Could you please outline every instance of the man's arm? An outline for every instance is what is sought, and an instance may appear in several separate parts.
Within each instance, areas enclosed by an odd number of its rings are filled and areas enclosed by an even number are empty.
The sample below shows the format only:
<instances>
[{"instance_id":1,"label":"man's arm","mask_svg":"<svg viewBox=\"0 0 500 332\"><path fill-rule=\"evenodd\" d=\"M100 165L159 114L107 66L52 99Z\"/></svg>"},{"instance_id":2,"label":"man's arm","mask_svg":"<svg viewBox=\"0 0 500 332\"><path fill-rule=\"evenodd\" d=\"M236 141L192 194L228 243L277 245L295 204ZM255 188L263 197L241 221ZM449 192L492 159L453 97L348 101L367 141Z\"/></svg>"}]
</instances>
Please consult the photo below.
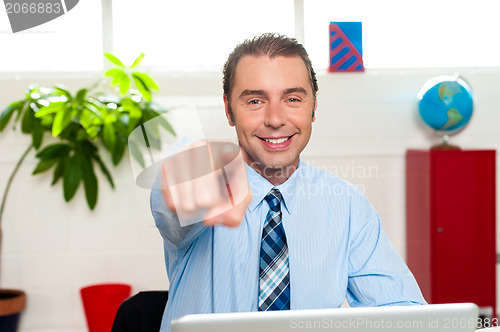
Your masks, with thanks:
<instances>
[{"instance_id":1,"label":"man's arm","mask_svg":"<svg viewBox=\"0 0 500 332\"><path fill-rule=\"evenodd\" d=\"M174 251L181 251L186 249L207 227L203 223L199 222L186 226L182 227L176 214L168 208L164 199L161 189L156 186L151 190L150 202L151 210L157 227L170 249Z\"/></svg>"},{"instance_id":2,"label":"man's arm","mask_svg":"<svg viewBox=\"0 0 500 332\"><path fill-rule=\"evenodd\" d=\"M239 225L251 200L251 195L246 178L245 166L238 148L234 145L220 144L211 144L206 141L200 141L189 145L164 161L151 192L150 205L158 229L164 239L165 255L169 275L178 260L198 237L210 226L218 224L233 227ZM231 198L228 193L232 194Z\"/></svg>"},{"instance_id":3,"label":"man's arm","mask_svg":"<svg viewBox=\"0 0 500 332\"><path fill-rule=\"evenodd\" d=\"M426 304L418 285L410 270L391 244L381 226L379 215L363 194L353 197L350 240L349 247L349 273L347 298L351 306L371 306L394 305Z\"/></svg>"},{"instance_id":4,"label":"man's arm","mask_svg":"<svg viewBox=\"0 0 500 332\"><path fill-rule=\"evenodd\" d=\"M164 241L165 259L168 275L171 276L176 266L179 259L187 249L205 230L207 226L200 222L192 224L187 226L181 227L177 215L167 207L162 193L160 188L155 185L151 192L150 201L151 210L157 227Z\"/></svg>"}]
</instances>

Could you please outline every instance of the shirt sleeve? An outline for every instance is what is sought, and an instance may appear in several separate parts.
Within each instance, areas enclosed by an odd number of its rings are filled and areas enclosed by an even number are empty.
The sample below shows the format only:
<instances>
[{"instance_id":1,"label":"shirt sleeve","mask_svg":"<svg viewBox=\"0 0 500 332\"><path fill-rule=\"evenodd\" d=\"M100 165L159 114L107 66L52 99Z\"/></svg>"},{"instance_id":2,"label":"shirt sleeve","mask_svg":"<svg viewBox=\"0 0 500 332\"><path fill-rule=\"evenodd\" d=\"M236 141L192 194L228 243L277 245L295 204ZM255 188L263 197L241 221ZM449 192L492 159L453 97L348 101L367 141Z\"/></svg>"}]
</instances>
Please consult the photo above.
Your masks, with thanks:
<instances>
[{"instance_id":1,"label":"shirt sleeve","mask_svg":"<svg viewBox=\"0 0 500 332\"><path fill-rule=\"evenodd\" d=\"M348 268L349 269L347 299L351 306L373 306L396 305L427 304L414 277L405 263L391 244L382 228L379 215L363 194L359 192L353 196L351 203L351 211Z\"/></svg>"},{"instance_id":2,"label":"shirt sleeve","mask_svg":"<svg viewBox=\"0 0 500 332\"><path fill-rule=\"evenodd\" d=\"M178 219L177 215L167 207L157 180L151 191L150 202L151 211L158 229L164 241L165 261L169 277L173 275L179 261L190 246L207 228L202 222L200 222L186 226L181 226Z\"/></svg>"}]
</instances>

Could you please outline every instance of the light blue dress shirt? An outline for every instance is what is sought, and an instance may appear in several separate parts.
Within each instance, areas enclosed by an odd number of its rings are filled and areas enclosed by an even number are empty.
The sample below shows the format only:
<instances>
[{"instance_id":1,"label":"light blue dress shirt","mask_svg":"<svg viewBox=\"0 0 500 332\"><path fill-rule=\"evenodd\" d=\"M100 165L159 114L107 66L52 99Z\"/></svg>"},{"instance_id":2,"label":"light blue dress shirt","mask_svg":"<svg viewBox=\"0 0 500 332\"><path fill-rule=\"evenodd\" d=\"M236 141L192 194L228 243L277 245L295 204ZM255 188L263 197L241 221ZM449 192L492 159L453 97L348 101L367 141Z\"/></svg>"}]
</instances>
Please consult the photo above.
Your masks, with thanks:
<instances>
[{"instance_id":1,"label":"light blue dress shirt","mask_svg":"<svg viewBox=\"0 0 500 332\"><path fill-rule=\"evenodd\" d=\"M301 161L297 170L282 184L276 187L282 194L282 221L288 241L291 296L291 309L335 308L341 306L346 298L351 306L368 306L426 304L413 276L402 259L391 245L381 226L379 215L360 190L335 176ZM200 223L181 227L176 217L166 206L161 193L157 188L153 188L151 196L151 209L158 228L164 240L165 259L170 286L169 299L164 312L161 331L170 331L170 320L188 314L254 311L258 310L259 260L261 234L269 207L263 198L274 186L247 165L247 177L253 197L241 225L233 229L221 226L207 227Z\"/></svg>"}]
</instances>

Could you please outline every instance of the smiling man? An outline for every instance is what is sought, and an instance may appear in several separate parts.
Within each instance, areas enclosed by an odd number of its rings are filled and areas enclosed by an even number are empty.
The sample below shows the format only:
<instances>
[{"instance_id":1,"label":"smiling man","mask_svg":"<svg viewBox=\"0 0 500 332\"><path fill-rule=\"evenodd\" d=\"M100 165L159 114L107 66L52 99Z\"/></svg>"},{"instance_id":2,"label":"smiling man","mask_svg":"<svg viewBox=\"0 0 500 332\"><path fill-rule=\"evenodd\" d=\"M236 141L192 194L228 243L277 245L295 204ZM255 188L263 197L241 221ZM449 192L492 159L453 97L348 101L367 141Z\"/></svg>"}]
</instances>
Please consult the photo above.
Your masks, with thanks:
<instances>
[{"instance_id":1,"label":"smiling man","mask_svg":"<svg viewBox=\"0 0 500 332\"><path fill-rule=\"evenodd\" d=\"M240 58L235 70L228 64L225 69L227 74L230 69L234 71L231 75L225 74L228 79L232 78L233 82L226 82L224 97L226 112L230 126L235 126L244 161L275 186L284 182L295 170L299 164L300 154L309 141L312 129L312 123L315 119L316 101L316 89L310 80L306 66L300 56L280 56L248 55Z\"/></svg>"},{"instance_id":2,"label":"smiling man","mask_svg":"<svg viewBox=\"0 0 500 332\"><path fill-rule=\"evenodd\" d=\"M273 34L265 34L238 45L229 57L224 68L224 102L228 124L235 127L247 175L236 177L249 186L251 192L234 207L201 222L182 227L178 220L179 207L173 203L171 189L167 186L153 188L151 198L152 212L165 244L165 257L170 284L169 299L164 313L161 331L170 331L170 320L187 314L247 311L328 308L340 307L346 298L351 306L367 306L425 304L415 279L386 237L377 213L360 190L333 175L318 169L300 160L300 155L310 139L317 106L316 94L318 90L315 74L305 49L296 40ZM198 186L185 191L183 201L193 211L201 212L222 205L218 188Z\"/></svg>"}]
</instances>

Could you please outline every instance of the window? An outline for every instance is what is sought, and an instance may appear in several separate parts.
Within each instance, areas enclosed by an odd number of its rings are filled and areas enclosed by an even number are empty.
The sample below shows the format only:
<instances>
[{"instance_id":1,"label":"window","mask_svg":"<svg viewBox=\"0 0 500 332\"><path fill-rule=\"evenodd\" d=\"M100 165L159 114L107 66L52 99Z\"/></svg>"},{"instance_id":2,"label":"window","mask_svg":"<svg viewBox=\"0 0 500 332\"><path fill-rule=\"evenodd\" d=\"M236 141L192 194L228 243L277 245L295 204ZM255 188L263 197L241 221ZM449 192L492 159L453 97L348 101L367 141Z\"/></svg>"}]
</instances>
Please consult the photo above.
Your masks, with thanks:
<instances>
[{"instance_id":1,"label":"window","mask_svg":"<svg viewBox=\"0 0 500 332\"><path fill-rule=\"evenodd\" d=\"M327 68L329 63L328 34L329 21L361 21L363 25L363 53L365 68L453 67L500 66L500 45L497 41L500 30L497 0L427 0L411 1L389 0L352 0L348 1L332 0L304 0L304 18L305 44L316 68Z\"/></svg>"},{"instance_id":2,"label":"window","mask_svg":"<svg viewBox=\"0 0 500 332\"><path fill-rule=\"evenodd\" d=\"M132 0L122 0L114 4L113 11L114 50L116 55L126 57L130 63L141 51L146 54L142 64L161 67L165 70L174 71L207 70L220 72L228 55L237 43L265 32L276 32L292 36L294 32L294 0L254 0L250 2L229 0L166 1L144 0L140 2Z\"/></svg>"},{"instance_id":3,"label":"window","mask_svg":"<svg viewBox=\"0 0 500 332\"><path fill-rule=\"evenodd\" d=\"M126 63L130 63L143 51L146 55L142 63L159 71L178 72L200 71L219 72L228 55L237 43L264 32L276 32L294 37L296 32L302 37L316 69L327 69L329 58L328 26L330 21L361 21L363 25L363 55L365 68L459 67L500 66L500 44L495 41L500 28L497 0L426 0L412 1L390 0L262 0L245 1L225 0L189 0L185 1L159 0L94 0L78 2L75 8L55 20L22 32L12 33L5 10L0 13L0 72L27 71L97 71L103 69L103 49L110 50Z\"/></svg>"},{"instance_id":4,"label":"window","mask_svg":"<svg viewBox=\"0 0 500 332\"><path fill-rule=\"evenodd\" d=\"M103 65L101 14L101 6L100 1L79 1L76 7L59 17L44 24L16 33L12 33L6 10L0 10L0 72L25 71L84 71L101 70Z\"/></svg>"}]
</instances>

